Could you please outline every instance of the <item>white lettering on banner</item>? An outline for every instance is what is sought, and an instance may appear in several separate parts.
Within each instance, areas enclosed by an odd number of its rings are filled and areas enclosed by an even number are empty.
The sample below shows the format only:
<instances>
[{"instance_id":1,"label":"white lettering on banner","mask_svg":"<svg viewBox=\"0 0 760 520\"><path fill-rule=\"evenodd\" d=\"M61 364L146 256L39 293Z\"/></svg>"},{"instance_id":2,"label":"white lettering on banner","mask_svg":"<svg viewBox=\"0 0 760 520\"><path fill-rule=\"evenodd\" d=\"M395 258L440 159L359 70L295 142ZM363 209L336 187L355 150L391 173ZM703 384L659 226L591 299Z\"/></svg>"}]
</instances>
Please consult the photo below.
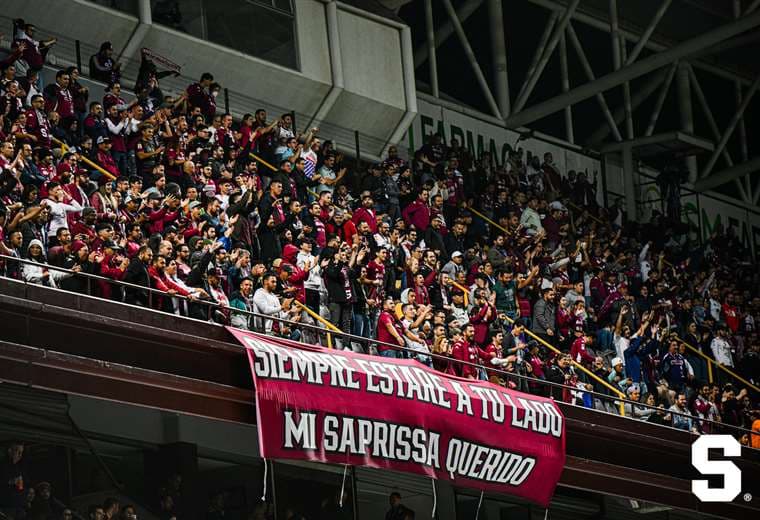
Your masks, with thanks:
<instances>
[{"instance_id":1,"label":"white lettering on banner","mask_svg":"<svg viewBox=\"0 0 760 520\"><path fill-rule=\"evenodd\" d=\"M459 413L465 413L468 415L473 415L472 403L470 397L465 390L462 385L455 381L449 381L452 387L457 395L457 406L456 411Z\"/></svg>"},{"instance_id":2,"label":"white lettering on banner","mask_svg":"<svg viewBox=\"0 0 760 520\"><path fill-rule=\"evenodd\" d=\"M496 390L471 384L470 389L474 393L481 399L482 406L481 419L492 420L499 424L503 424L505 417L505 407Z\"/></svg>"},{"instance_id":3,"label":"white lettering on banner","mask_svg":"<svg viewBox=\"0 0 760 520\"><path fill-rule=\"evenodd\" d=\"M731 502L740 494L742 485L741 470L731 461L710 460L709 449L720 449L723 456L736 457L741 455L741 445L736 439L729 435L702 435L692 444L691 453L691 464L703 475L723 475L723 487L710 488L708 480L702 479L692 480L692 492L703 502Z\"/></svg>"},{"instance_id":4,"label":"white lettering on banner","mask_svg":"<svg viewBox=\"0 0 760 520\"><path fill-rule=\"evenodd\" d=\"M517 486L526 480L535 466L535 459L495 448L480 445L464 440L453 438L449 441L446 463L446 469L453 481L457 475L463 477L495 483L507 484Z\"/></svg>"},{"instance_id":5,"label":"white lettering on banner","mask_svg":"<svg viewBox=\"0 0 760 520\"><path fill-rule=\"evenodd\" d=\"M440 434L423 428L339 415L326 414L323 423L323 448L328 452L372 457L405 462L412 462L440 469L439 455L440 443Z\"/></svg>"},{"instance_id":6,"label":"white lettering on banner","mask_svg":"<svg viewBox=\"0 0 760 520\"><path fill-rule=\"evenodd\" d=\"M292 411L284 410L284 441L283 446L286 448L292 448L297 447L309 450L316 450L315 430L316 418L316 413L300 412L298 421L294 420Z\"/></svg>"},{"instance_id":7,"label":"white lettering on banner","mask_svg":"<svg viewBox=\"0 0 760 520\"><path fill-rule=\"evenodd\" d=\"M559 439L562 435L563 419L560 413L554 408L554 404L547 402L540 402L520 397L517 398L517 404L509 394L501 393L502 397L512 407L512 412L511 425L518 428L532 431L542 434L549 434ZM522 406L523 412L521 415L518 405Z\"/></svg>"}]
</instances>

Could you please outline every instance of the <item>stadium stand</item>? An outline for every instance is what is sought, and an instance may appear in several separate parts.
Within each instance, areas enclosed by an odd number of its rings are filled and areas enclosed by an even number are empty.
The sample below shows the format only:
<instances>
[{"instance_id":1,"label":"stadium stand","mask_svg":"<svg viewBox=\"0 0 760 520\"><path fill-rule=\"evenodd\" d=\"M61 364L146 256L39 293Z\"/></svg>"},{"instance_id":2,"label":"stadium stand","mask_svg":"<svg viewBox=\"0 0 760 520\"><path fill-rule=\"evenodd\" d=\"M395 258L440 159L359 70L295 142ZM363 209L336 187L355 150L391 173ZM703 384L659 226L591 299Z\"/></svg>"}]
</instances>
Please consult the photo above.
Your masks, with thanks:
<instances>
[{"instance_id":1,"label":"stadium stand","mask_svg":"<svg viewBox=\"0 0 760 520\"><path fill-rule=\"evenodd\" d=\"M691 243L680 222L657 213L650 222L628 222L619 209L598 207L593 181L584 172L558 171L549 153L541 158L526 150L513 150L504 169L495 166L486 152L481 158L435 135L407 161L393 146L383 162L366 167L334 149L319 128L297 129L289 112L273 117L262 109L237 121L219 109L217 97L221 89L210 70L180 92L164 92L160 81L170 73L145 49L130 103L108 41L89 61L89 77L108 83L105 93L83 88L76 66L58 70L53 83L43 85L38 74L54 41L36 41L32 20L15 21L10 54L2 62L0 96L0 272L4 277L291 339L389 357L410 357L441 371L553 397L581 406L626 416L697 433L731 433L747 445L760 448L760 336L760 280L756 265L731 230L717 230L706 244ZM41 482L25 491L22 475L11 474L23 457L23 444L13 444L2 472L1 509L9 519L67 518L73 511L50 504L50 484ZM110 500L88 512L91 519L136 519L135 510ZM160 495L163 517L171 519L174 501L171 481ZM222 498L207 516L223 518Z\"/></svg>"}]
</instances>

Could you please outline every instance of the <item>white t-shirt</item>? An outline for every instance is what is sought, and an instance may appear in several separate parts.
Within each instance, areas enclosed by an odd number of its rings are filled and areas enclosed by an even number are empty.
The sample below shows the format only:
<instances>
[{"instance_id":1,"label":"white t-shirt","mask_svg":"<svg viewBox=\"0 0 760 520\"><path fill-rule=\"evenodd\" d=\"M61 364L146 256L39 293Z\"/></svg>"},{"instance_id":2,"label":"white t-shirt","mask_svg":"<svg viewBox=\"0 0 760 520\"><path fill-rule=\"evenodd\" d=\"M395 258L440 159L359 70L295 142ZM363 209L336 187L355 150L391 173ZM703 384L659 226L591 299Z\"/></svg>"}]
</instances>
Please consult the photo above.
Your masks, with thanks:
<instances>
[{"instance_id":1,"label":"white t-shirt","mask_svg":"<svg viewBox=\"0 0 760 520\"><path fill-rule=\"evenodd\" d=\"M629 348L630 344L630 339L621 336L617 334L614 334L613 341L615 348L616 356L620 358L625 367L625 359L624 352Z\"/></svg>"}]
</instances>

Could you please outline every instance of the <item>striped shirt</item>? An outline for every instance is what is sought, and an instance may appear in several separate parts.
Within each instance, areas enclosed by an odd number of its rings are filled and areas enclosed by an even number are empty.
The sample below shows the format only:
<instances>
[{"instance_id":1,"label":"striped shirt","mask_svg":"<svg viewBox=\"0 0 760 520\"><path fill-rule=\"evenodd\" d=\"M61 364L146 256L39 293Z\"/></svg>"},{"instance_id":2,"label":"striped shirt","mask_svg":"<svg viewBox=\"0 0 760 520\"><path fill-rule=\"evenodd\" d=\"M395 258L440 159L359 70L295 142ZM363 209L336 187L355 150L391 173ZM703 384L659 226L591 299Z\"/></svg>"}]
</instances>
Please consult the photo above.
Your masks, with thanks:
<instances>
[{"instance_id":1,"label":"striped shirt","mask_svg":"<svg viewBox=\"0 0 760 520\"><path fill-rule=\"evenodd\" d=\"M315 173L318 158L316 153L312 149L307 151L300 156L304 159L304 174L308 179L312 179Z\"/></svg>"}]
</instances>

